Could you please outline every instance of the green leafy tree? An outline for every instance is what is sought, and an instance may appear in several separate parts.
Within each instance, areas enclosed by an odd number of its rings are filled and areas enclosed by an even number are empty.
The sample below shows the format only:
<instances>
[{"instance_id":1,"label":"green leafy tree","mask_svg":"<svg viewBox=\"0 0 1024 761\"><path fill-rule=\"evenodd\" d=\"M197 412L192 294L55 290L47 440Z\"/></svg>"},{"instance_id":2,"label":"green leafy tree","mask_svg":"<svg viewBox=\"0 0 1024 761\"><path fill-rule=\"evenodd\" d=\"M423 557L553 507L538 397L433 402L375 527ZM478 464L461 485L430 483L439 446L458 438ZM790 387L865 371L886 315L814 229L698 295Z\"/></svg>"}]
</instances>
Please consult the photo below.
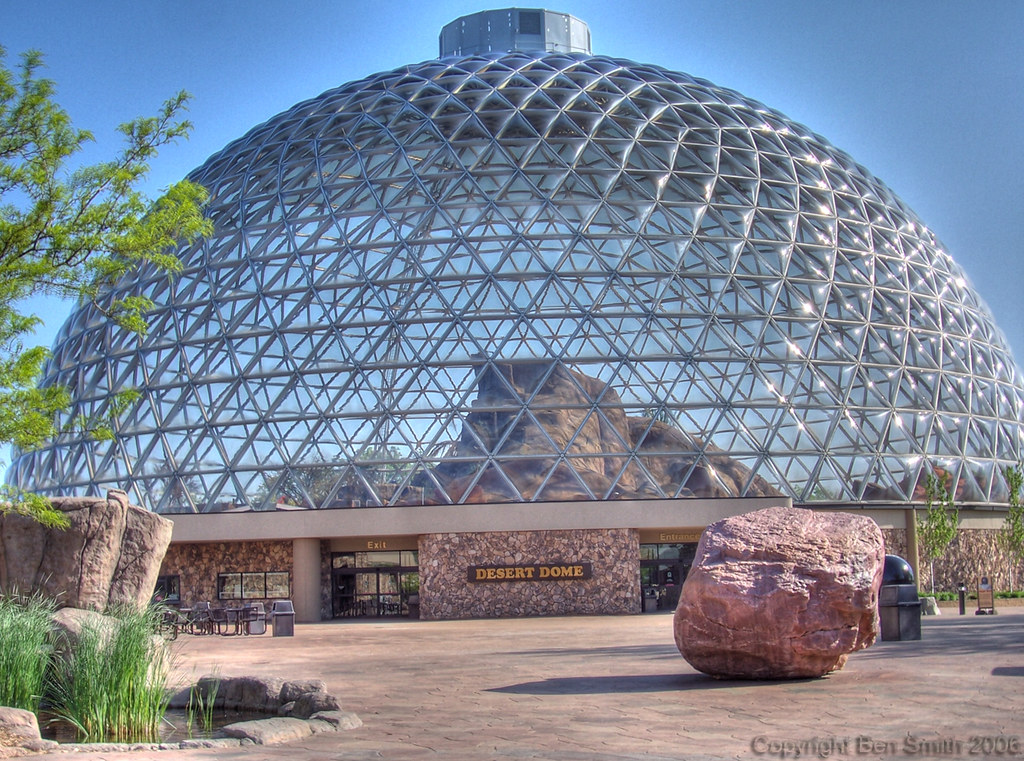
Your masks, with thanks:
<instances>
[{"instance_id":1,"label":"green leafy tree","mask_svg":"<svg viewBox=\"0 0 1024 761\"><path fill-rule=\"evenodd\" d=\"M294 468L282 473L284 477L277 482L275 501L279 500L284 504L304 507L308 506L307 497L316 506L323 506L324 502L345 470L343 466L320 460L317 464ZM258 503L268 502L265 493L258 498ZM269 504L267 509L273 509L273 504Z\"/></svg>"},{"instance_id":2,"label":"green leafy tree","mask_svg":"<svg viewBox=\"0 0 1024 761\"><path fill-rule=\"evenodd\" d=\"M39 75L43 57L37 52L24 53L19 66L8 68L6 51L0 47L0 442L26 450L40 445L71 426L101 438L113 436L108 421L92 419L68 420L69 394L63 387L39 388L37 384L50 351L27 343L40 319L23 311L26 298L42 294L89 301L119 326L143 335L151 302L142 296L114 297L112 286L147 265L172 276L181 266L174 252L178 244L209 234L211 227L203 212L207 194L203 188L186 180L173 185L153 201L138 190L158 149L188 135L192 125L181 117L189 96L181 92L166 102L156 116L136 119L121 126L123 148L112 160L75 168L72 159L93 138L89 132L74 127L68 114L55 102L55 83ZM7 489L0 499L0 512L19 511L49 524L62 522L45 500ZM128 389L109 410L114 417L133 403L138 393Z\"/></svg>"},{"instance_id":3,"label":"green leafy tree","mask_svg":"<svg viewBox=\"0 0 1024 761\"><path fill-rule=\"evenodd\" d=\"M1009 508L1000 537L1005 548L1013 560L1018 564L1024 560L1024 507L1021 503L1021 491L1024 484L1024 470L1019 464L1005 468L1004 472L1009 492ZM1012 571L1010 575L1012 585L1013 575Z\"/></svg>"},{"instance_id":4,"label":"green leafy tree","mask_svg":"<svg viewBox=\"0 0 1024 761\"><path fill-rule=\"evenodd\" d=\"M954 494L948 483L950 476L944 472L942 479L933 473L929 473L926 480L925 491L927 503L927 510L923 518L918 515L917 522L918 540L921 551L929 563L931 582L931 592L935 593L934 572L934 561L943 555L956 536L959 524L959 511L955 503Z\"/></svg>"}]
</instances>

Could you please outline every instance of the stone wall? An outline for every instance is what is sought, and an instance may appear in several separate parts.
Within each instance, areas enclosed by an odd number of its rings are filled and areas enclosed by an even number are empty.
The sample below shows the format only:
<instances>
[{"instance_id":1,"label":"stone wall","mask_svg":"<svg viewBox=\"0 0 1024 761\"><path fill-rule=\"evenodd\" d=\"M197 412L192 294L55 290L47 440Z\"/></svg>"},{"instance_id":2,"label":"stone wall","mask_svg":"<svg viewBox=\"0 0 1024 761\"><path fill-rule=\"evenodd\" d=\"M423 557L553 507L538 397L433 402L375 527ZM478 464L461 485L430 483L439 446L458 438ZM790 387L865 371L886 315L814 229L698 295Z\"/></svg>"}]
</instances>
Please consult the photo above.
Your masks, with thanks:
<instances>
[{"instance_id":1,"label":"stone wall","mask_svg":"<svg viewBox=\"0 0 1024 761\"><path fill-rule=\"evenodd\" d=\"M426 619L560 615L629 614L640 612L639 533L632 529L464 533L424 534L419 540L420 590L420 616ZM471 582L468 578L470 567L527 567L543 564L579 564L590 563L592 577L585 579L533 580Z\"/></svg>"},{"instance_id":2,"label":"stone wall","mask_svg":"<svg viewBox=\"0 0 1024 761\"><path fill-rule=\"evenodd\" d=\"M907 533L905 529L882 529L883 539L886 554L896 555L907 559L907 548L906 537Z\"/></svg>"},{"instance_id":3,"label":"stone wall","mask_svg":"<svg viewBox=\"0 0 1024 761\"><path fill-rule=\"evenodd\" d=\"M270 572L288 571L289 583L293 583L293 556L292 541L257 541L172 544L167 551L160 571L161 575L179 575L182 602L217 601L217 578L219 573Z\"/></svg>"},{"instance_id":4,"label":"stone wall","mask_svg":"<svg viewBox=\"0 0 1024 761\"><path fill-rule=\"evenodd\" d=\"M321 620L329 620L333 618L332 587L333 583L332 554L329 540L322 540L320 549L321 555L320 581L321 595L320 610Z\"/></svg>"},{"instance_id":5,"label":"stone wall","mask_svg":"<svg viewBox=\"0 0 1024 761\"><path fill-rule=\"evenodd\" d=\"M420 536L420 617L438 619L556 615L631 614L640 611L639 533L632 529L430 534ZM180 575L182 602L217 601L217 573L286 571L293 575L292 541L174 544L169 547L160 570L160 575ZM1024 564L1013 565L999 543L997 530L962 529L947 554L935 564L935 588L951 592L964 580L972 590L980 575L990 575L997 590L1024 590ZM584 580L468 582L469 566L525 566L573 561L591 563L594 576ZM331 593L330 542L321 541L321 614L324 621L331 618ZM883 529L887 553L907 557L905 529ZM927 563L919 564L922 589L931 588Z\"/></svg>"},{"instance_id":6,"label":"stone wall","mask_svg":"<svg viewBox=\"0 0 1024 761\"><path fill-rule=\"evenodd\" d=\"M934 562L935 589L939 591L955 591L961 582L966 583L969 590L973 590L981 576L988 575L997 591L1024 589L1024 563L1014 563L1000 543L998 529L960 529L954 541L944 555ZM906 529L883 529L883 535L887 554L894 554L908 559ZM926 590L932 588L928 561L922 557L919 564L919 587Z\"/></svg>"}]
</instances>

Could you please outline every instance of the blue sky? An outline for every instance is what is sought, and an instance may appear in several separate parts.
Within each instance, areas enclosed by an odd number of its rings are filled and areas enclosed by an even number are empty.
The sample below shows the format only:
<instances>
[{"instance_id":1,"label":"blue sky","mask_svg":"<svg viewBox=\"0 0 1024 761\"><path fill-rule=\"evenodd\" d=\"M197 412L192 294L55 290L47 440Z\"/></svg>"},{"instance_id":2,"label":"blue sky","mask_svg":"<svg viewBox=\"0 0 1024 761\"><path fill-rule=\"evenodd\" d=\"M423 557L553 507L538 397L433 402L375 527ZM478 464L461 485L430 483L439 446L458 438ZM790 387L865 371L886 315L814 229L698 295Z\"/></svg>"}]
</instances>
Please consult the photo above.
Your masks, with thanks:
<instances>
[{"instance_id":1,"label":"blue sky","mask_svg":"<svg viewBox=\"0 0 1024 761\"><path fill-rule=\"evenodd\" d=\"M1019 363L1024 359L1024 140L1024 1L880 0L825 2L821 0L567 0L548 7L575 15L590 24L595 53L623 57L690 73L759 100L813 129L887 183L944 242L991 308ZM416 2L328 0L179 0L163 3L128 0L0 0L0 44L8 49L8 66L22 50L35 48L45 52L49 76L58 83L58 98L78 126L92 130L98 140L82 158L91 162L111 156L119 146L115 126L134 117L154 114L163 100L181 88L193 93L190 117L195 126L191 141L166 149L152 167L151 192L182 177L231 140L297 102L354 79L436 56L439 28L460 15L503 5L457 0ZM37 310L47 322L38 339L48 345L71 308L68 304L41 303Z\"/></svg>"}]
</instances>

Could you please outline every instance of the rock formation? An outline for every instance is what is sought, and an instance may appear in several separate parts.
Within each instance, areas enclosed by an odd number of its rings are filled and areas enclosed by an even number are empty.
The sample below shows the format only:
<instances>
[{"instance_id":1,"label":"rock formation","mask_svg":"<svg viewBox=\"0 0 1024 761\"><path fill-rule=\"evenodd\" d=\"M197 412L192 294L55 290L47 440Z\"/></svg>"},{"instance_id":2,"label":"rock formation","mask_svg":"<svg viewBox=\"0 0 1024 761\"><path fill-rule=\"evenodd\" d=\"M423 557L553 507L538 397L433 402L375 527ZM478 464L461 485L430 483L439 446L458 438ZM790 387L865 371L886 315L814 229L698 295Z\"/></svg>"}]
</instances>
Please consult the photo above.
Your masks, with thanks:
<instances>
[{"instance_id":1,"label":"rock formation","mask_svg":"<svg viewBox=\"0 0 1024 761\"><path fill-rule=\"evenodd\" d=\"M30 711L8 707L0 707L0 760L55 750L59 746L56 742L42 739L40 733L37 717Z\"/></svg>"},{"instance_id":2,"label":"rock formation","mask_svg":"<svg viewBox=\"0 0 1024 761\"><path fill-rule=\"evenodd\" d=\"M73 648L81 638L84 631L91 630L97 633L103 641L108 641L110 637L116 630L118 625L116 619L93 610L66 607L58 610L51 616L51 639L61 646L57 649Z\"/></svg>"},{"instance_id":3,"label":"rock formation","mask_svg":"<svg viewBox=\"0 0 1024 761\"><path fill-rule=\"evenodd\" d=\"M172 523L165 518L130 504L124 492L113 490L104 498L55 498L51 500L54 507L64 513L70 522L68 530L49 529L24 516L13 514L0 515L0 590L36 591L56 600L59 606L103 611L114 604L127 604L140 607L149 602L163 558L171 538Z\"/></svg>"},{"instance_id":4,"label":"rock formation","mask_svg":"<svg viewBox=\"0 0 1024 761\"><path fill-rule=\"evenodd\" d=\"M885 553L880 529L872 519L847 513L819 513L808 510L778 507L722 520L708 527L701 538L693 565L686 579L674 619L675 643L692 667L713 676L725 678L774 679L819 677L843 666L849 653L870 646L879 634L877 603Z\"/></svg>"},{"instance_id":5,"label":"rock formation","mask_svg":"<svg viewBox=\"0 0 1024 761\"><path fill-rule=\"evenodd\" d=\"M361 721L353 714L342 712L336 697L328 692L323 680L286 681L280 678L255 676L225 677L207 675L198 680L194 685L181 689L169 699L169 707L185 709L196 697L208 705L212 696L214 707L228 711L257 712L302 719L306 719L326 713L345 717L343 730L361 726Z\"/></svg>"},{"instance_id":6,"label":"rock formation","mask_svg":"<svg viewBox=\"0 0 1024 761\"><path fill-rule=\"evenodd\" d=\"M928 502L927 486L929 476L934 476L942 487L946 489L957 502L976 502L985 501L985 497L979 489L975 479L962 476L954 481L953 474L939 466L923 469L916 476L909 476L902 481L898 489L884 486L876 482L869 482L864 487L863 500L868 501L901 501L905 499L907 490L912 485L910 499L916 502ZM1004 493L1003 498L1008 498Z\"/></svg>"},{"instance_id":7,"label":"rock formation","mask_svg":"<svg viewBox=\"0 0 1024 761\"><path fill-rule=\"evenodd\" d=\"M779 496L779 492L736 460L689 434L651 417L626 416L618 393L603 381L569 370L559 363L542 361L517 364L496 364L483 370L478 380L477 394L456 447L433 472L448 495L436 501L457 501L467 494L466 501L478 503L529 500L627 499L638 499L677 495L686 497ZM458 462L459 457L477 457L491 452L498 467L487 467L482 474ZM624 453L635 450L640 453L639 462L628 460Z\"/></svg>"}]
</instances>

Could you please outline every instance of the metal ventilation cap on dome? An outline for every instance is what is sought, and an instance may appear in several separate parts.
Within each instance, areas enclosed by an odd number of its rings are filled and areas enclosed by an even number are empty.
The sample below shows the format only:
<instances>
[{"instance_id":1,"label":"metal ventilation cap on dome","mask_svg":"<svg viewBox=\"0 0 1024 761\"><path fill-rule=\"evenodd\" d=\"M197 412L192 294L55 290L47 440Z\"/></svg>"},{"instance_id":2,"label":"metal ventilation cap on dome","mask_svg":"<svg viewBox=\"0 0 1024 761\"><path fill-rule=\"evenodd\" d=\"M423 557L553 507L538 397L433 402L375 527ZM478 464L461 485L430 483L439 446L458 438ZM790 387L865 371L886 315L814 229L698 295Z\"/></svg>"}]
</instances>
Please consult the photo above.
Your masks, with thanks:
<instances>
[{"instance_id":1,"label":"metal ventilation cap on dome","mask_svg":"<svg viewBox=\"0 0 1024 761\"><path fill-rule=\"evenodd\" d=\"M540 9L507 8L480 12L460 17L442 28L440 36L440 57L509 52L550 52L591 54L591 41L589 25L571 15Z\"/></svg>"}]
</instances>

